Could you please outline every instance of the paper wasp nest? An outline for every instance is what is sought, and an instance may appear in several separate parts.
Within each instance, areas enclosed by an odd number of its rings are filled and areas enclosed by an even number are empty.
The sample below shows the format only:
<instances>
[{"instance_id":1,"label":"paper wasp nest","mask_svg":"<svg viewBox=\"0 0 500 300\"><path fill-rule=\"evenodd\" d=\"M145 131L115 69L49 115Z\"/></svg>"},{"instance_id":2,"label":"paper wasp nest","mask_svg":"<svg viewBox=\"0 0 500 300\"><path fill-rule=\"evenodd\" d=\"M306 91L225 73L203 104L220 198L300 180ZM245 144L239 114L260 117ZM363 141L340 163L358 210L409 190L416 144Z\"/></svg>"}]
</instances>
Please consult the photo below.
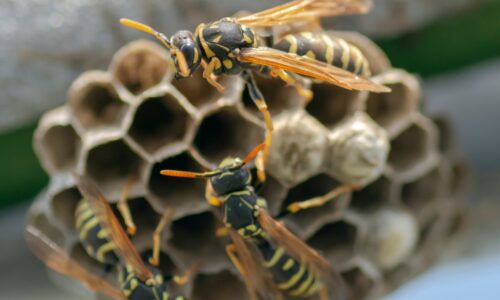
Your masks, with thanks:
<instances>
[{"instance_id":1,"label":"paper wasp nest","mask_svg":"<svg viewBox=\"0 0 500 300\"><path fill-rule=\"evenodd\" d=\"M259 77L259 84L269 105L276 127L268 168L268 180L259 192L268 200L271 212L276 214L290 203L323 194L342 183L355 183L365 186L357 192L343 195L322 208L316 208L285 217L285 221L291 230L325 255L340 271L359 299L380 295L394 289L415 274L425 269L439 254L439 245L456 231L462 219L462 192L465 174L464 167L455 154L449 126L443 119L430 120L419 111L421 92L418 81L405 71L393 69L384 54L363 36L350 33L335 33L358 45L370 59L375 80L392 88L393 93L376 95L365 92L351 92L329 85L313 83L314 99L308 104L291 88L278 81ZM224 241L214 235L219 223L204 200L204 181L162 177L158 171L164 168L196 171L209 168L228 155L243 156L262 140L265 128L239 77L224 77L225 93L221 95L196 73L193 79L174 81L166 50L152 42L140 40L123 47L114 57L108 70L86 72L72 84L67 104L44 115L34 137L35 148L43 166L51 176L50 186L34 205L30 216L37 227L61 244L77 260L96 271L101 267L85 254L77 240L74 228L74 209L81 196L72 181L71 172L82 173L94 180L111 202L116 202L128 177L136 172L140 177L131 190L129 203L139 231L133 239L141 251L151 249L150 234L166 205L175 209L175 218L164 234L162 266L170 274L185 269L200 259L203 265L185 293L193 299L245 299L244 285L224 253Z\"/></svg>"}]
</instances>

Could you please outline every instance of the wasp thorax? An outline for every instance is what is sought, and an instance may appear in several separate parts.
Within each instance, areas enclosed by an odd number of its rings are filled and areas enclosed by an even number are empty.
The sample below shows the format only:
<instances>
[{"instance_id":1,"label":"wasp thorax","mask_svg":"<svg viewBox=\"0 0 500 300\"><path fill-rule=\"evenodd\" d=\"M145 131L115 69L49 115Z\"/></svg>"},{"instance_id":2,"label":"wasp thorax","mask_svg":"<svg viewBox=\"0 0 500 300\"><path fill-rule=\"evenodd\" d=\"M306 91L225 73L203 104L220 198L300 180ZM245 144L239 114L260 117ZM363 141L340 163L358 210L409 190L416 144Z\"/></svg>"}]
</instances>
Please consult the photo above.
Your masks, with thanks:
<instances>
[{"instance_id":1,"label":"wasp thorax","mask_svg":"<svg viewBox=\"0 0 500 300\"><path fill-rule=\"evenodd\" d=\"M211 182L214 189L218 195L223 195L234 191L241 190L251 182L251 174L246 168L242 167L238 168L233 168L242 162L238 159L225 159L219 166L221 173L211 178Z\"/></svg>"},{"instance_id":2,"label":"wasp thorax","mask_svg":"<svg viewBox=\"0 0 500 300\"><path fill-rule=\"evenodd\" d=\"M183 31L179 31L172 36L171 41L172 48L171 53L176 69L176 73L175 75L177 79L189 77L197 68L201 62L201 51L191 32L184 30Z\"/></svg>"}]
</instances>

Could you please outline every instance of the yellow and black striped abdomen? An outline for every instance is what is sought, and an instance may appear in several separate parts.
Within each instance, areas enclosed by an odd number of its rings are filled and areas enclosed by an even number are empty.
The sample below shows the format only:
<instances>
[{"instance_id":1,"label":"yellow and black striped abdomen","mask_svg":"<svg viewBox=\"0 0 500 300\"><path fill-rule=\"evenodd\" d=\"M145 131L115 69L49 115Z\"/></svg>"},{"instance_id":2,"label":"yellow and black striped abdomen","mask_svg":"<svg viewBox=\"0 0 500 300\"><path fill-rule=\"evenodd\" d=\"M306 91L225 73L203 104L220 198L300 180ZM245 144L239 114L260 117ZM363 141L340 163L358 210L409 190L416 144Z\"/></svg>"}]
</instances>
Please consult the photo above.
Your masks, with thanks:
<instances>
[{"instance_id":1,"label":"yellow and black striped abdomen","mask_svg":"<svg viewBox=\"0 0 500 300\"><path fill-rule=\"evenodd\" d=\"M78 204L75 213L75 226L78 232L80 242L81 242L89 256L90 256L102 263L112 265L118 263L118 258L114 252L115 248L113 243L109 241L106 233L99 224L98 220L89 206L87 200L83 199Z\"/></svg>"},{"instance_id":2,"label":"yellow and black striped abdomen","mask_svg":"<svg viewBox=\"0 0 500 300\"><path fill-rule=\"evenodd\" d=\"M340 38L332 37L326 34L322 33L300 32L302 33L287 34L272 47L282 51L310 57L346 70L358 75L369 76L370 72L367 59L357 47Z\"/></svg>"},{"instance_id":3,"label":"yellow and black striped abdomen","mask_svg":"<svg viewBox=\"0 0 500 300\"><path fill-rule=\"evenodd\" d=\"M306 264L299 261L287 254L284 248L272 246L269 242L264 240L259 242L258 246L259 250L263 257L264 261L264 267L268 269L272 276L278 288L288 295L296 297L309 297L319 292L320 286L314 275L308 268Z\"/></svg>"}]
</instances>

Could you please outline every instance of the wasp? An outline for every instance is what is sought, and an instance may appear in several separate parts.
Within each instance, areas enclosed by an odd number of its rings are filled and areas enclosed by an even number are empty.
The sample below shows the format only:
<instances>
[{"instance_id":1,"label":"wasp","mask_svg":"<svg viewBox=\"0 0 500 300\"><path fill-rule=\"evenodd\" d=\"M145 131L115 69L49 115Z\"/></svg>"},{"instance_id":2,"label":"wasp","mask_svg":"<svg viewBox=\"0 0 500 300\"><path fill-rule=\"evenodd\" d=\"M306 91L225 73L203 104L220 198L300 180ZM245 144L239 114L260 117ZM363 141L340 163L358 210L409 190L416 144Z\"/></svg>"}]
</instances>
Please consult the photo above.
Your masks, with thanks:
<instances>
[{"instance_id":1,"label":"wasp","mask_svg":"<svg viewBox=\"0 0 500 300\"><path fill-rule=\"evenodd\" d=\"M204 67L203 77L221 92L225 89L216 81L219 75L234 75L241 74L244 79L251 98L263 116L266 126L266 146L257 159L258 178L261 182L265 180L265 166L271 144L273 127L272 120L263 96L255 82L252 71L268 74L296 87L299 93L310 99L312 95L311 91L304 88L296 79L296 74L339 86L349 90L365 90L378 93L391 91L387 87L378 84L360 75L368 75L368 66L366 60L358 49L342 40L331 39L324 35L316 36L310 33L285 36L284 41L268 46L259 37L255 29L300 22L316 22L323 17L367 12L371 6L370 0L296 0L256 13L239 17L227 17L211 23L198 25L194 33L186 30L178 31L169 39L162 33L144 24L127 19L120 19L122 24L151 34L161 41L165 47L169 49L176 69L174 74L177 79L188 78L200 66Z\"/></svg>"},{"instance_id":2,"label":"wasp","mask_svg":"<svg viewBox=\"0 0 500 300\"><path fill-rule=\"evenodd\" d=\"M275 297L270 299L284 299L283 294L290 296L310 297L320 295L322 300L330 299L331 287L340 300L345 293L345 286L340 276L324 258L293 234L283 225L271 217L266 209L266 201L258 196L251 184L252 178L251 173L245 166L261 151L266 147L264 143L256 147L243 159L229 157L223 160L215 170L201 173L173 170L162 170L161 175L188 178L207 178L206 197L209 204L220 209L221 219L234 243L226 246L226 252L235 266L244 277L250 295L252 299Z\"/></svg>"}]
</instances>

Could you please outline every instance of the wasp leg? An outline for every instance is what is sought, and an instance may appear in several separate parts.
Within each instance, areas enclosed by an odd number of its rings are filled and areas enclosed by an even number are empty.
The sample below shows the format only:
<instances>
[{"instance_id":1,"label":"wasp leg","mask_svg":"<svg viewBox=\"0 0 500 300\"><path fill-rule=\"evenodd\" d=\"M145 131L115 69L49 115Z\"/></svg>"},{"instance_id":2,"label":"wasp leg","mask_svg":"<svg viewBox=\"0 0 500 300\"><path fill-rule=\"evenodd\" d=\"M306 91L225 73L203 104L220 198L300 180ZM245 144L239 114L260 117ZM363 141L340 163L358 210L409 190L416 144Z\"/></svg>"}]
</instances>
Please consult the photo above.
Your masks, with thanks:
<instances>
[{"instance_id":1,"label":"wasp leg","mask_svg":"<svg viewBox=\"0 0 500 300\"><path fill-rule=\"evenodd\" d=\"M169 223L172 217L173 211L171 208L166 208L154 232L152 236L153 242L153 254L151 258L149 259L149 263L154 266L158 266L160 261L159 256L160 256L161 238L161 234L166 225Z\"/></svg>"},{"instance_id":2,"label":"wasp leg","mask_svg":"<svg viewBox=\"0 0 500 300\"><path fill-rule=\"evenodd\" d=\"M259 110L263 115L266 127L265 146L262 152L259 153L256 160L257 174L260 182L264 182L266 178L265 171L265 167L271 144L272 140L272 134L274 129L271 116L266 103L262 94L256 83L251 71L245 71L242 73L251 98Z\"/></svg>"},{"instance_id":3,"label":"wasp leg","mask_svg":"<svg viewBox=\"0 0 500 300\"><path fill-rule=\"evenodd\" d=\"M278 77L285 82L290 85L294 87L301 96L304 97L308 104L313 98L313 93L310 89L306 88L300 83L293 76L286 72L287 71L277 69L273 69L272 71L271 69L270 75L274 77Z\"/></svg>"},{"instance_id":4,"label":"wasp leg","mask_svg":"<svg viewBox=\"0 0 500 300\"><path fill-rule=\"evenodd\" d=\"M221 84L217 82L217 78L213 73L214 70L216 66L221 64L220 60L218 58L214 57L215 58L212 58L208 64L204 61L202 61L202 67L204 68L203 77L214 87L221 93L223 93L225 89Z\"/></svg>"},{"instance_id":5,"label":"wasp leg","mask_svg":"<svg viewBox=\"0 0 500 300\"><path fill-rule=\"evenodd\" d=\"M118 202L117 207L124 220L127 230L128 234L133 235L135 235L136 231L136 226L131 215L129 207L127 203L127 200L130 188L135 182L137 179L135 175L131 175L128 179L125 185L121 196Z\"/></svg>"},{"instance_id":6,"label":"wasp leg","mask_svg":"<svg viewBox=\"0 0 500 300\"><path fill-rule=\"evenodd\" d=\"M222 227L217 228L216 232L216 236L219 237L224 237L229 235L229 228L221 226Z\"/></svg>"},{"instance_id":7,"label":"wasp leg","mask_svg":"<svg viewBox=\"0 0 500 300\"><path fill-rule=\"evenodd\" d=\"M212 186L208 180L205 191L205 197L210 206L218 207L222 205L222 201L216 196Z\"/></svg>"},{"instance_id":8,"label":"wasp leg","mask_svg":"<svg viewBox=\"0 0 500 300\"><path fill-rule=\"evenodd\" d=\"M228 244L225 249L228 256L233 264L242 275L243 277L247 277L247 273L243 265L238 258L236 254L236 248L234 244ZM247 280L245 280L245 283L247 287L247 289L250 295L250 299L253 300L258 300L257 296L254 290L250 286Z\"/></svg>"},{"instance_id":9,"label":"wasp leg","mask_svg":"<svg viewBox=\"0 0 500 300\"><path fill-rule=\"evenodd\" d=\"M357 188L356 185L349 184L345 184L335 188L326 194L318 197L314 197L306 200L292 203L286 207L289 213L296 213L302 210L325 205L328 202L332 200L341 194L349 192Z\"/></svg>"},{"instance_id":10,"label":"wasp leg","mask_svg":"<svg viewBox=\"0 0 500 300\"><path fill-rule=\"evenodd\" d=\"M319 295L320 300L329 300L329 291L327 287L325 286L322 288L321 289Z\"/></svg>"},{"instance_id":11,"label":"wasp leg","mask_svg":"<svg viewBox=\"0 0 500 300\"><path fill-rule=\"evenodd\" d=\"M176 275L173 277L173 281L178 285L182 286L188 283L193 274L196 273L199 268L200 263L195 263L191 265L191 267L187 270L186 270L182 276L178 275Z\"/></svg>"}]
</instances>

